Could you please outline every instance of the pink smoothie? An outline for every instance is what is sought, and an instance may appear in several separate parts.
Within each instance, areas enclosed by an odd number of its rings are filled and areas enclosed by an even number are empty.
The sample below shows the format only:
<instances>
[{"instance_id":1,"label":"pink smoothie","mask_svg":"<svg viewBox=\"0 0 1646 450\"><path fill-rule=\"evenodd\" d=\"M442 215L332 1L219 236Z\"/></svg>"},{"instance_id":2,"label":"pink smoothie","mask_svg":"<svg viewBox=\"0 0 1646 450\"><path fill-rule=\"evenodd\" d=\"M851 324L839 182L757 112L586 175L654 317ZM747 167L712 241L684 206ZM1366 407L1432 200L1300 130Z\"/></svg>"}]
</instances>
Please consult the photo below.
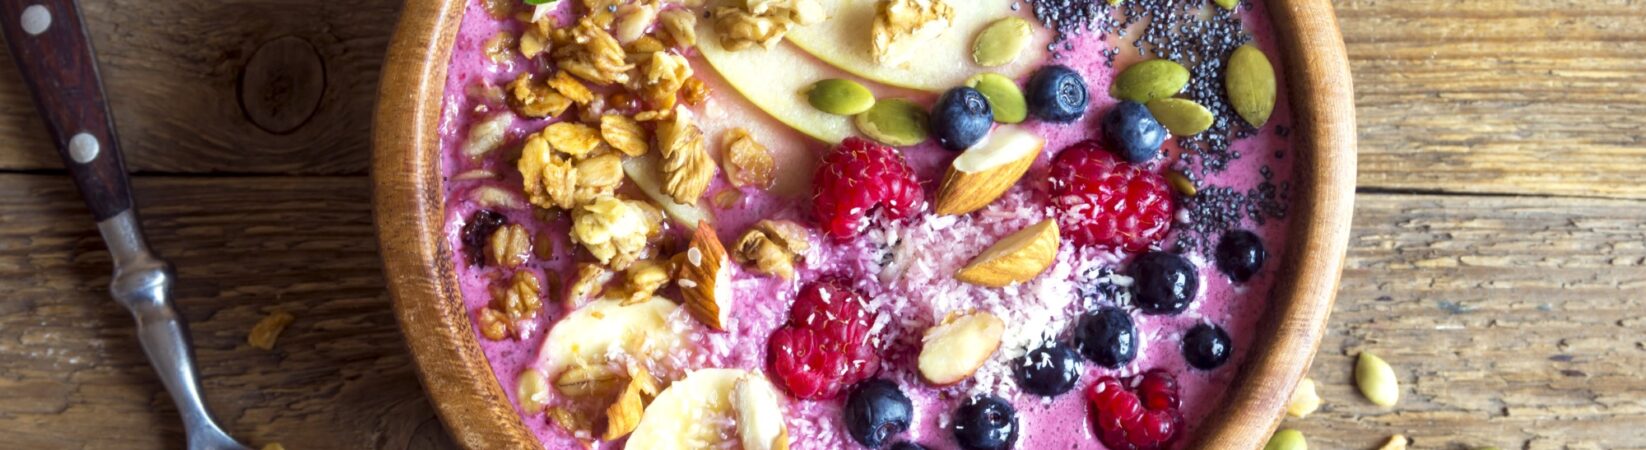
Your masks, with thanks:
<instances>
[{"instance_id":1,"label":"pink smoothie","mask_svg":"<svg viewBox=\"0 0 1646 450\"><path fill-rule=\"evenodd\" d=\"M1093 100L1084 118L1075 124L1026 123L1025 128L1047 138L1046 151L1022 182L984 210L960 217L925 214L903 222L880 224L852 243L837 245L821 238L794 282L738 270L732 279L736 295L726 332L711 332L682 312L668 320L686 333L691 348L674 357L683 371L719 367L765 370L767 336L783 322L799 287L821 275L848 274L870 301L884 362L881 377L896 381L915 404L915 425L903 437L934 449L959 448L947 428L951 411L970 395L993 394L1009 400L1019 409L1019 449L1101 449L1087 422L1087 405L1079 392L1101 376L1128 376L1158 367L1177 375L1186 429L1179 436L1191 435L1220 401L1245 360L1266 307L1287 235L1286 219L1244 220L1239 226L1260 234L1271 258L1254 279L1238 285L1212 267L1211 257L1200 248L1183 249L1200 270L1201 292L1188 311L1178 315L1133 314L1142 336L1137 359L1116 371L1088 364L1076 389L1050 400L1019 392L1009 364L1031 348L1052 339L1067 339L1071 321L1094 304L1080 293L1103 268L1122 275L1132 255L1097 249L1079 249L1065 242L1052 268L1030 282L1005 288L985 288L958 282L951 275L973 256L1003 236L1047 217L1048 163L1059 149L1099 135L1098 120L1116 102L1105 94L1116 69L1106 66L1102 53L1112 45L1093 33L1072 38L1072 46L1058 60L1084 74ZM461 228L476 211L489 208L530 229L539 254L520 268L548 279L569 279L572 264L590 257L568 240L563 216L533 211L522 196L520 175L513 165L523 138L551 121L508 119L501 147L479 158L462 154L472 129L500 114L513 117L501 100L484 86L503 86L528 66L522 58L496 63L485 55L486 41L501 32L518 33L521 27L514 19L495 19L476 0L471 3L456 40L445 93L445 115L440 128L445 155L447 233L465 302L474 316L491 301L489 286L509 279L509 269L471 265L464 256ZM1000 351L969 380L940 389L923 382L913 368L921 333L949 312L989 311L1009 324ZM1265 183L1284 186L1292 175L1290 142L1283 131L1292 122L1283 77L1274 115L1258 132L1231 145L1242 157L1220 172L1196 172L1202 190L1214 186L1245 194ZM499 383L513 399L517 374L535 367L544 335L564 313L557 302L546 301L530 333L519 339L492 341L477 335ZM842 400L805 401L784 399L794 449L857 448L840 423ZM740 205L715 212L722 241L732 242L755 221L775 217L813 226L807 198L782 198L749 189ZM1188 368L1179 348L1180 335L1203 321L1218 324L1230 333L1235 350L1228 364L1209 372ZM954 153L927 144L902 150L931 195ZM1253 39L1283 74L1263 3L1239 13ZM550 424L540 412L522 413L522 420L548 449L579 448L578 440ZM704 63L693 61L715 96L736 96ZM513 202L482 204L475 191L496 188L513 195ZM1174 168L1177 141L1167 140L1173 156L1150 164L1157 168ZM699 123L711 137L720 126L711 116ZM706 198L731 187L718 177ZM1131 279L1115 274L1106 281L1124 286ZM1175 229L1160 245L1170 248L1180 232ZM602 444L602 448L622 448L622 441ZM1178 214L1180 223L1193 220L1186 212ZM827 151L827 145L814 142L815 152ZM733 98L725 104L747 105Z\"/></svg>"}]
</instances>

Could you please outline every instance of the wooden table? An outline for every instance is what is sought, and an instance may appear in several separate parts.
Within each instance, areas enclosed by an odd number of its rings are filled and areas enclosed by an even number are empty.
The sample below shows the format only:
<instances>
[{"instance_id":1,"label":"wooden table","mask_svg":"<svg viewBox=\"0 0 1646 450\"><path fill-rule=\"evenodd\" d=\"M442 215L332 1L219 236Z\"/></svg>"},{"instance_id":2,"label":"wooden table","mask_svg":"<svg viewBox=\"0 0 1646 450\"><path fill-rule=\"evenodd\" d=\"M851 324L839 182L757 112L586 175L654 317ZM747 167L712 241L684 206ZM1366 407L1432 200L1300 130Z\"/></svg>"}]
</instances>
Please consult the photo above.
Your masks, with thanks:
<instances>
[{"instance_id":1,"label":"wooden table","mask_svg":"<svg viewBox=\"0 0 1646 450\"><path fill-rule=\"evenodd\" d=\"M1393 432L1412 436L1417 448L1646 448L1646 171L1646 1L1630 0L1338 0L1337 5L1354 65L1362 139L1355 233L1331 329L1312 369L1327 405L1314 416L1284 424L1304 431L1316 448L1372 449ZM240 0L84 1L153 246L175 263L182 281L177 293L191 321L210 403L234 434L259 444L280 440L290 448L444 448L452 446L416 381L385 296L370 221L367 133L380 60L399 5L394 0ZM183 437L175 411L137 346L129 316L106 296L110 259L54 155L14 68L0 69L0 371L0 448L179 448ZM1398 408L1383 411L1361 399L1350 386L1353 354L1372 349L1394 364L1406 391ZM262 315L279 309L298 316L272 352L247 346L245 333Z\"/></svg>"}]
</instances>

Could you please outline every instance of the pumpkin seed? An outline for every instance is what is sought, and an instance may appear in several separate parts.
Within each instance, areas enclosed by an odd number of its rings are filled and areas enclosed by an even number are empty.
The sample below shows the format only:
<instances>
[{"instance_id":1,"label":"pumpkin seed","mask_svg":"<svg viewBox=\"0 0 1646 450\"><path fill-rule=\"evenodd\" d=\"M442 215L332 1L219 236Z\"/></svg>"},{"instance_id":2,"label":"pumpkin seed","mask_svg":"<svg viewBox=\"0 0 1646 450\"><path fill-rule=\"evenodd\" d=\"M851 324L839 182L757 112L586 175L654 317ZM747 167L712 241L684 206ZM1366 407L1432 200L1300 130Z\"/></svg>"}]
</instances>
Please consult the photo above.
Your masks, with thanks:
<instances>
[{"instance_id":1,"label":"pumpkin seed","mask_svg":"<svg viewBox=\"0 0 1646 450\"><path fill-rule=\"evenodd\" d=\"M1268 119L1273 110L1276 97L1276 83L1274 70L1267 57L1263 52L1251 44L1247 44L1236 49L1231 56L1226 68L1226 90L1235 110L1245 120L1254 126L1262 126Z\"/></svg>"},{"instance_id":2,"label":"pumpkin seed","mask_svg":"<svg viewBox=\"0 0 1646 450\"><path fill-rule=\"evenodd\" d=\"M1150 101L1146 106L1159 123L1165 127L1172 135L1181 137L1196 135L1206 130L1213 124L1214 116L1208 109L1191 100L1176 98L1163 98Z\"/></svg>"},{"instance_id":3,"label":"pumpkin seed","mask_svg":"<svg viewBox=\"0 0 1646 450\"><path fill-rule=\"evenodd\" d=\"M990 24L980 33L974 42L972 56L976 63L984 67L999 67L1013 62L1029 44L1032 36L1032 28L1028 21L1018 17L1007 17Z\"/></svg>"},{"instance_id":4,"label":"pumpkin seed","mask_svg":"<svg viewBox=\"0 0 1646 450\"><path fill-rule=\"evenodd\" d=\"M876 103L867 111L857 115L854 120L857 129L866 136L881 143L894 146L910 146L919 144L927 140L928 136L927 128L928 114L922 107L906 100L893 98L882 100Z\"/></svg>"},{"instance_id":5,"label":"pumpkin seed","mask_svg":"<svg viewBox=\"0 0 1646 450\"><path fill-rule=\"evenodd\" d=\"M1016 82L1009 78L995 73L981 73L967 80L966 86L974 88L983 94L993 113L995 122L1007 124L1014 124L1019 123L1026 119L1028 113L1026 99Z\"/></svg>"},{"instance_id":6,"label":"pumpkin seed","mask_svg":"<svg viewBox=\"0 0 1646 450\"><path fill-rule=\"evenodd\" d=\"M1377 405L1387 407L1393 406L1398 400L1400 390L1396 374L1390 365L1373 353L1363 351L1359 355L1355 370L1355 381L1359 390L1368 400Z\"/></svg>"},{"instance_id":7,"label":"pumpkin seed","mask_svg":"<svg viewBox=\"0 0 1646 450\"><path fill-rule=\"evenodd\" d=\"M1170 185L1181 194L1187 197L1194 197L1199 192L1194 182L1181 172L1176 170L1170 170L1166 172L1165 177Z\"/></svg>"},{"instance_id":8,"label":"pumpkin seed","mask_svg":"<svg viewBox=\"0 0 1646 450\"><path fill-rule=\"evenodd\" d=\"M1227 10L1234 10L1238 6L1239 0L1214 0L1215 3L1221 7Z\"/></svg>"},{"instance_id":9,"label":"pumpkin seed","mask_svg":"<svg viewBox=\"0 0 1646 450\"><path fill-rule=\"evenodd\" d=\"M1292 429L1284 429L1276 432L1264 447L1264 450L1307 450L1307 444L1302 433L1300 431Z\"/></svg>"},{"instance_id":10,"label":"pumpkin seed","mask_svg":"<svg viewBox=\"0 0 1646 450\"><path fill-rule=\"evenodd\" d=\"M1409 443L1407 438L1399 434L1391 436L1385 444L1378 449L1380 450L1406 450Z\"/></svg>"},{"instance_id":11,"label":"pumpkin seed","mask_svg":"<svg viewBox=\"0 0 1646 450\"><path fill-rule=\"evenodd\" d=\"M1317 410L1320 406L1322 402L1317 392L1315 383L1312 379L1304 378L1297 386L1290 398L1287 407L1287 413L1295 417L1303 418Z\"/></svg>"},{"instance_id":12,"label":"pumpkin seed","mask_svg":"<svg viewBox=\"0 0 1646 450\"><path fill-rule=\"evenodd\" d=\"M875 99L872 93L864 86L854 81L841 79L826 79L813 84L806 92L809 103L816 109L833 114L847 116L858 114L868 110L875 104Z\"/></svg>"},{"instance_id":13,"label":"pumpkin seed","mask_svg":"<svg viewBox=\"0 0 1646 450\"><path fill-rule=\"evenodd\" d=\"M1161 59L1154 59L1136 63L1119 74L1112 83L1110 93L1114 98L1142 103L1157 99L1170 97L1179 93L1188 85L1190 75L1187 69L1171 60Z\"/></svg>"}]
</instances>

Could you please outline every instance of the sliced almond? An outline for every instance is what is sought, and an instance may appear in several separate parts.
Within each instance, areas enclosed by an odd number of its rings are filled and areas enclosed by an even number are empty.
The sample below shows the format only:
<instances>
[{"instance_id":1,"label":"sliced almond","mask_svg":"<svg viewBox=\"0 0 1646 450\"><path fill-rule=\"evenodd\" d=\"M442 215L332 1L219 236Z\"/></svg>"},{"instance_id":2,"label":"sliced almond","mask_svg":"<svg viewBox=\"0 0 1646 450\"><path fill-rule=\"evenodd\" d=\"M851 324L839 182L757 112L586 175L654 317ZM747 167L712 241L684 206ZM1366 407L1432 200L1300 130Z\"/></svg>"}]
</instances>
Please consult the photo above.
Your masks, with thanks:
<instances>
[{"instance_id":1,"label":"sliced almond","mask_svg":"<svg viewBox=\"0 0 1646 450\"><path fill-rule=\"evenodd\" d=\"M1030 280L1045 271L1055 259L1060 243L1060 232L1055 220L1048 219L1007 236L978 255L955 275L956 279L971 284L990 287L1001 287Z\"/></svg>"},{"instance_id":2,"label":"sliced almond","mask_svg":"<svg viewBox=\"0 0 1646 450\"><path fill-rule=\"evenodd\" d=\"M728 255L712 227L706 223L699 223L688 250L675 258L679 270L677 284L680 288L684 299L683 305L692 316L712 329L724 332L724 325L728 322L732 297L730 290L730 276L731 268Z\"/></svg>"},{"instance_id":3,"label":"sliced almond","mask_svg":"<svg viewBox=\"0 0 1646 450\"><path fill-rule=\"evenodd\" d=\"M941 386L956 383L969 377L991 357L999 347L1005 326L1002 320L986 311L960 316L951 316L942 323L928 329L923 338L923 345L918 358L918 368L923 378L932 384Z\"/></svg>"},{"instance_id":4,"label":"sliced almond","mask_svg":"<svg viewBox=\"0 0 1646 450\"><path fill-rule=\"evenodd\" d=\"M611 441L625 436L632 432L638 425L643 415L647 402L658 393L657 381L642 366L632 373L626 386L622 392L606 410L607 418L607 426L604 436L604 440Z\"/></svg>"},{"instance_id":5,"label":"sliced almond","mask_svg":"<svg viewBox=\"0 0 1646 450\"><path fill-rule=\"evenodd\" d=\"M744 450L787 450L790 445L782 408L777 395L770 382L763 376L750 372L738 380L734 387L732 396L737 415L737 429Z\"/></svg>"},{"instance_id":6,"label":"sliced almond","mask_svg":"<svg viewBox=\"0 0 1646 450\"><path fill-rule=\"evenodd\" d=\"M1013 186L1023 176L1038 157L1045 144L1045 140L1039 136L1015 126L1006 125L999 128L981 142L968 149L952 163L938 191L935 210L938 214L953 215L965 214L981 209L997 199Z\"/></svg>"}]
</instances>

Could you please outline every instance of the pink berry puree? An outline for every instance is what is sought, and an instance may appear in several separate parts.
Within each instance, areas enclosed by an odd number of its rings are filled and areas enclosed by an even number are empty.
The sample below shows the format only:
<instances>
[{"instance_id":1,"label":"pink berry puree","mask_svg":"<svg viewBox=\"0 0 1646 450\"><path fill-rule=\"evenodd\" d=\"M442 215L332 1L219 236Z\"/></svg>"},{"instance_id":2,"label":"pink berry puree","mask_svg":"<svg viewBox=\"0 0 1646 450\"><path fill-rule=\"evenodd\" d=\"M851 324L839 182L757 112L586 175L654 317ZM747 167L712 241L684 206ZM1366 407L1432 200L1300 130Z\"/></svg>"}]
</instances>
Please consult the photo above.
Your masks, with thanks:
<instances>
[{"instance_id":1,"label":"pink berry puree","mask_svg":"<svg viewBox=\"0 0 1646 450\"><path fill-rule=\"evenodd\" d=\"M724 332L711 331L681 309L667 320L686 336L687 348L671 356L673 371L656 374L666 383L696 369L725 367L764 371L783 392L767 363L767 337L787 320L789 307L801 286L824 275L847 277L865 295L882 361L878 378L893 380L914 403L913 427L889 442L912 441L931 449L961 448L949 428L954 409L973 395L996 395L1009 401L1017 408L1019 449L1103 449L1089 421L1085 388L1104 376L1125 377L1160 368L1176 376L1184 421L1173 446L1182 448L1220 402L1253 348L1286 244L1285 192L1292 175L1291 121L1285 79L1280 77L1275 109L1266 125L1240 134L1226 150L1238 156L1216 171L1182 159L1177 138L1167 139L1168 156L1146 164L1147 170L1188 172L1200 191L1193 199L1178 193L1173 231L1155 247L1184 254L1199 269L1200 291L1185 313L1169 315L1132 314L1141 337L1136 359L1114 371L1087 361L1075 389L1049 399L1023 393L1012 373L1012 362L1029 350L1052 339L1067 342L1078 315L1104 303L1128 306L1129 262L1136 255L1100 248L1078 248L1065 238L1051 268L1028 282L997 289L955 281L953 273L1002 237L1049 217L1050 164L1056 152L1085 139L1101 139L1100 119L1116 102L1107 91L1118 70L1137 59L1137 50L1126 46L1114 60L1104 56L1120 40L1093 32L1069 37L1048 63L1069 65L1084 76L1092 98L1085 116L1071 124L1042 123L1031 118L1021 126L1047 139L1045 149L1029 173L1000 199L980 211L962 216L935 216L929 205L912 219L873 222L858 239L839 244L819 234L807 194L785 197L750 188L729 208L714 207L715 228L727 247L760 219L787 219L812 228L813 247L791 281L734 268L732 311ZM514 165L524 138L555 121L516 118L497 92L523 70L547 71L544 61L529 62L518 54L503 62L487 56L486 45L501 32L517 33L526 26L518 18L489 15L483 0L472 0L456 40L445 91L445 113L441 124L448 238L466 305L476 320L492 300L492 287L506 282L514 271L531 271L545 281L543 307L518 336L495 341L476 335L500 384L514 402L517 375L538 366L544 338L566 312L558 300L574 275L573 264L593 259L567 237L567 215L530 206L521 192L521 176ZM970 378L955 385L934 388L914 369L923 331L949 314L984 310L1004 320L1007 328L999 351ZM534 255L515 270L470 262L462 234L463 227L479 210L490 210L526 227L533 238ZM792 449L858 448L841 421L844 398L810 401L781 395ZM1270 261L1249 281L1237 284L1215 267L1212 254L1218 235L1193 232L1203 209L1233 228L1251 230L1261 237ZM1217 323L1232 336L1232 355L1226 364L1209 371L1188 367L1181 349L1181 335L1199 323ZM954 153L930 143L900 149L926 189L928 204ZM1256 0L1236 11L1248 36L1284 74L1262 0ZM548 449L580 448L585 440L556 427L541 411L521 411L521 419ZM715 106L748 107L714 70L688 51L697 75L709 88ZM467 155L476 127L503 126L499 149L479 157ZM720 131L739 124L717 123L714 114L698 114L712 154L718 152ZM813 167L779 167L779 178L810 177ZM734 187L717 175L704 199ZM623 448L622 439L595 443L596 448ZM804 140L818 156L831 145ZM904 94L930 106L934 94ZM1101 285L1110 285L1119 295L1092 294ZM668 232L687 237L690 231L676 225ZM679 301L675 288L659 294ZM561 1L563 15L577 2Z\"/></svg>"}]
</instances>

